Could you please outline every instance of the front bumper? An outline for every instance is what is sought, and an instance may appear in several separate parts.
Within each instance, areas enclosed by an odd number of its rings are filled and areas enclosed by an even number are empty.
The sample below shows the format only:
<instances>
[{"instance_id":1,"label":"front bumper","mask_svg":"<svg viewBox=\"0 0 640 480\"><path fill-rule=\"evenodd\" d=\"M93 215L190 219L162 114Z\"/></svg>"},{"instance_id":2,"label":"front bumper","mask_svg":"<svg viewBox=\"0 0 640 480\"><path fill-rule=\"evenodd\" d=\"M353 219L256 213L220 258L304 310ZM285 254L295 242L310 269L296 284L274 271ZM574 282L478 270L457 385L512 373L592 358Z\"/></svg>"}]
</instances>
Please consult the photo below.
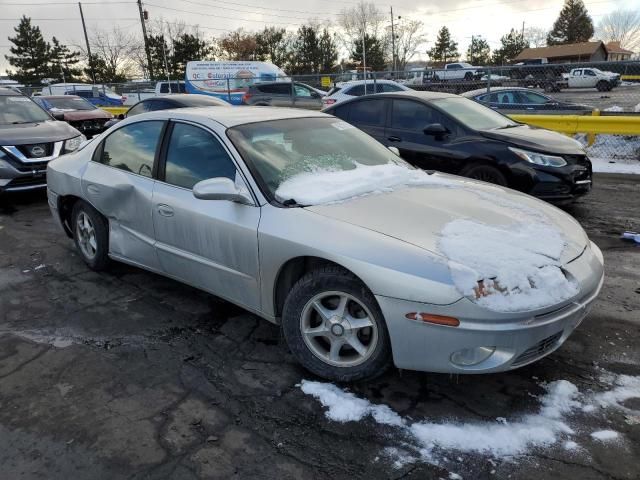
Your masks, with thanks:
<instances>
[{"instance_id":1,"label":"front bumper","mask_svg":"<svg viewBox=\"0 0 640 480\"><path fill-rule=\"evenodd\" d=\"M603 284L604 274L602 259L597 246L593 245L578 258L564 267L579 284L581 293L575 298L565 304L533 312L505 313L486 310L466 298L449 305L432 305L376 295L377 300L385 317L391 341L394 364L402 369L445 373L468 374L491 373L509 370L537 361L560 347L587 315ZM452 362L451 355L465 349L474 349L479 347L492 347L496 349L489 357L474 365L462 366ZM404 315L410 312L419 312L456 317L460 320L460 325L456 327L437 325L416 320L409 320Z\"/></svg>"},{"instance_id":2,"label":"front bumper","mask_svg":"<svg viewBox=\"0 0 640 480\"><path fill-rule=\"evenodd\" d=\"M46 178L47 161L43 162L21 165L18 162L12 163L4 159L0 159L0 192L13 192L46 188L47 183Z\"/></svg>"},{"instance_id":3,"label":"front bumper","mask_svg":"<svg viewBox=\"0 0 640 480\"><path fill-rule=\"evenodd\" d=\"M523 187L518 189L538 198L551 202L563 202L573 200L590 192L593 184L591 163L588 159L584 159L582 164L570 164L560 168L544 167L534 167L527 164L518 165L514 170L518 179L518 183Z\"/></svg>"}]
</instances>

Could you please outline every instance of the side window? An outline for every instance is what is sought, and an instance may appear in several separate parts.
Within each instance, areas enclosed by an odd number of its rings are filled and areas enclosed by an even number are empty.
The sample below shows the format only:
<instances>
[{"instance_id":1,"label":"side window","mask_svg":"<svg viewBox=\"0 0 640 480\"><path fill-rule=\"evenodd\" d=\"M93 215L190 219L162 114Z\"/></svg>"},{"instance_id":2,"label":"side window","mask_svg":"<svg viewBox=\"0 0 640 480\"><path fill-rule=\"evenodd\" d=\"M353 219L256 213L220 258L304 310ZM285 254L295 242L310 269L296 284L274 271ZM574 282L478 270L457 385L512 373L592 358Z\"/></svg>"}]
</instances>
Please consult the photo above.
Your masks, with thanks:
<instances>
[{"instance_id":1,"label":"side window","mask_svg":"<svg viewBox=\"0 0 640 480\"><path fill-rule=\"evenodd\" d=\"M151 178L156 150L160 138L164 122L160 121L143 121L122 127L111 134L105 139L100 160L102 164Z\"/></svg>"},{"instance_id":2,"label":"side window","mask_svg":"<svg viewBox=\"0 0 640 480\"><path fill-rule=\"evenodd\" d=\"M503 92L498 92L498 103L503 104L512 104L517 103L514 95L513 92L509 91L501 91Z\"/></svg>"},{"instance_id":3,"label":"side window","mask_svg":"<svg viewBox=\"0 0 640 480\"><path fill-rule=\"evenodd\" d=\"M574 70L573 75L574 76L581 76L582 74L582 70L580 69L576 69L578 70Z\"/></svg>"},{"instance_id":4,"label":"side window","mask_svg":"<svg viewBox=\"0 0 640 480\"><path fill-rule=\"evenodd\" d=\"M347 104L345 105L339 106L334 109L331 113L333 115L345 121L349 121L349 115L351 107L351 104Z\"/></svg>"},{"instance_id":5,"label":"side window","mask_svg":"<svg viewBox=\"0 0 640 480\"><path fill-rule=\"evenodd\" d=\"M311 98L312 96L311 92L307 87L300 85L295 84L295 95L298 97L302 97Z\"/></svg>"},{"instance_id":6,"label":"side window","mask_svg":"<svg viewBox=\"0 0 640 480\"><path fill-rule=\"evenodd\" d=\"M370 100L363 100L351 104L350 122L357 125L384 126L385 120L385 100L381 99L372 99Z\"/></svg>"},{"instance_id":7,"label":"side window","mask_svg":"<svg viewBox=\"0 0 640 480\"><path fill-rule=\"evenodd\" d=\"M145 104L145 112L153 111L170 109L175 108L175 104L171 101L167 100L155 99L152 101L150 101Z\"/></svg>"},{"instance_id":8,"label":"side window","mask_svg":"<svg viewBox=\"0 0 640 480\"><path fill-rule=\"evenodd\" d=\"M433 123L439 123L441 117L434 110L421 103L410 100L393 100L391 120L391 128L420 131L427 125Z\"/></svg>"},{"instance_id":9,"label":"side window","mask_svg":"<svg viewBox=\"0 0 640 480\"><path fill-rule=\"evenodd\" d=\"M452 64L448 66L445 68L448 70L455 70L462 69L462 66L459 64Z\"/></svg>"},{"instance_id":10,"label":"side window","mask_svg":"<svg viewBox=\"0 0 640 480\"><path fill-rule=\"evenodd\" d=\"M211 134L200 128L186 124L176 123L171 134L166 156L165 171L165 181L170 184L190 189L198 182L209 178L224 177L235 180L236 168L233 162L219 141Z\"/></svg>"},{"instance_id":11,"label":"side window","mask_svg":"<svg viewBox=\"0 0 640 480\"><path fill-rule=\"evenodd\" d=\"M139 114L143 113L149 110L146 110L145 106L147 102L142 102L135 105L127 111L126 116L128 117Z\"/></svg>"},{"instance_id":12,"label":"side window","mask_svg":"<svg viewBox=\"0 0 640 480\"><path fill-rule=\"evenodd\" d=\"M160 93L167 93L169 92L169 88L167 83L163 82L160 85Z\"/></svg>"},{"instance_id":13,"label":"side window","mask_svg":"<svg viewBox=\"0 0 640 480\"><path fill-rule=\"evenodd\" d=\"M516 92L521 99L520 99L519 103L535 104L539 104L541 105L547 103L550 99L544 96L534 92L522 91Z\"/></svg>"},{"instance_id":14,"label":"side window","mask_svg":"<svg viewBox=\"0 0 640 480\"><path fill-rule=\"evenodd\" d=\"M347 90L343 90L343 94L344 93L351 96L361 96L365 94L364 87L364 85L357 85ZM367 93L373 93L373 85L369 86L368 84Z\"/></svg>"},{"instance_id":15,"label":"side window","mask_svg":"<svg viewBox=\"0 0 640 480\"><path fill-rule=\"evenodd\" d=\"M393 92L402 91L402 88L398 87L397 85L389 84L382 84L382 92Z\"/></svg>"},{"instance_id":16,"label":"side window","mask_svg":"<svg viewBox=\"0 0 640 480\"><path fill-rule=\"evenodd\" d=\"M584 72L585 75L588 76L596 76L595 72L594 72L591 70L589 70L585 69Z\"/></svg>"}]
</instances>

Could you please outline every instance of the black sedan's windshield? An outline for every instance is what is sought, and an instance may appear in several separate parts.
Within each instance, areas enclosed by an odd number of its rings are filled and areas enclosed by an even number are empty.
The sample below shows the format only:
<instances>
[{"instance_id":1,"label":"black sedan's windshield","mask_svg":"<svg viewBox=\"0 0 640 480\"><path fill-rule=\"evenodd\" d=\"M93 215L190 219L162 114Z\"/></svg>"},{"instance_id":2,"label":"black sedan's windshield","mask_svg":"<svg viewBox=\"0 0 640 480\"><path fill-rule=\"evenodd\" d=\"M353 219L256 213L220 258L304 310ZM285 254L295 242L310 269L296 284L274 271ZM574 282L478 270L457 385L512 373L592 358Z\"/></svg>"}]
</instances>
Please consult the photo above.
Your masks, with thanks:
<instances>
[{"instance_id":1,"label":"black sedan's windshield","mask_svg":"<svg viewBox=\"0 0 640 480\"><path fill-rule=\"evenodd\" d=\"M507 128L520 125L505 116L491 109L471 100L461 97L448 97L434 100L432 103L441 109L464 125L475 130L489 130L494 129Z\"/></svg>"},{"instance_id":2,"label":"black sedan's windshield","mask_svg":"<svg viewBox=\"0 0 640 480\"><path fill-rule=\"evenodd\" d=\"M27 97L10 95L8 96L0 96L0 124L4 125L28 123L36 123L51 120L51 117L41 108Z\"/></svg>"}]
</instances>

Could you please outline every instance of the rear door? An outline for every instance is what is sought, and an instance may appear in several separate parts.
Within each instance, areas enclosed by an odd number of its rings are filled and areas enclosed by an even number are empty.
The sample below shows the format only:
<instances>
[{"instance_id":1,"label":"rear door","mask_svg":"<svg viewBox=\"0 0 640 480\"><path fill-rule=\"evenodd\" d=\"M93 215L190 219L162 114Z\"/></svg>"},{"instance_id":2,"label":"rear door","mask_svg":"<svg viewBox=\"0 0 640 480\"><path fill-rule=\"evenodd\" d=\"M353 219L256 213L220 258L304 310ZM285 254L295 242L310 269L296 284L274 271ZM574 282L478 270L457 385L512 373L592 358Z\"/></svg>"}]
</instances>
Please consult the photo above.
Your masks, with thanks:
<instances>
[{"instance_id":1,"label":"rear door","mask_svg":"<svg viewBox=\"0 0 640 480\"><path fill-rule=\"evenodd\" d=\"M200 200L193 196L192 188L198 182L209 178L224 177L234 180L238 184L244 182L230 154L218 137L200 125L183 122L172 122L169 129L165 151L158 170L158 179L153 194L152 216L156 234L156 249L162 268L168 275L237 303L259 310L257 229L260 217L260 207L223 200Z\"/></svg>"},{"instance_id":2,"label":"rear door","mask_svg":"<svg viewBox=\"0 0 640 480\"><path fill-rule=\"evenodd\" d=\"M458 171L461 167L459 156L451 144L460 134L456 125L438 111L421 102L407 99L393 99L389 111L384 145L397 147L400 151L401 157L416 167L424 169L432 169L454 173ZM440 138L424 134L424 129L428 124L439 123L452 131L448 134Z\"/></svg>"},{"instance_id":3,"label":"rear door","mask_svg":"<svg viewBox=\"0 0 640 480\"><path fill-rule=\"evenodd\" d=\"M302 108L309 109L318 110L322 108L322 100L319 94L305 85L295 84L295 91L294 106L297 108Z\"/></svg>"},{"instance_id":4,"label":"rear door","mask_svg":"<svg viewBox=\"0 0 640 480\"><path fill-rule=\"evenodd\" d=\"M99 211L109 219L109 249L111 254L154 270L160 270L154 247L155 237L151 213L154 182L153 175L159 152L160 141L166 122L157 120L150 120L133 123L122 127L109 134L101 143L96 150L92 161L88 162L82 181L82 188L86 199Z\"/></svg>"},{"instance_id":5,"label":"rear door","mask_svg":"<svg viewBox=\"0 0 640 480\"><path fill-rule=\"evenodd\" d=\"M269 105L284 107L292 107L293 105L292 87L291 83L285 82L276 83L259 86L257 87L264 95Z\"/></svg>"}]
</instances>

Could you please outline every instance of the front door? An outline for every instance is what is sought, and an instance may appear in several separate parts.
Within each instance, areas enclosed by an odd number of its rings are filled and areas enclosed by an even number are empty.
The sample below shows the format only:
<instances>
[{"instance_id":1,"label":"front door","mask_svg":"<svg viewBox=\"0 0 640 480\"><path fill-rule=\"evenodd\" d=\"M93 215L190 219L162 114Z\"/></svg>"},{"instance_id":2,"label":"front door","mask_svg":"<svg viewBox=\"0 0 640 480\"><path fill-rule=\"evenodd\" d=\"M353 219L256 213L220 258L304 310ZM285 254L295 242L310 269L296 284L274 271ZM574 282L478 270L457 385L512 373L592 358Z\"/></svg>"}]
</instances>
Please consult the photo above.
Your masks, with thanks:
<instances>
[{"instance_id":1,"label":"front door","mask_svg":"<svg viewBox=\"0 0 640 480\"><path fill-rule=\"evenodd\" d=\"M299 84L295 84L294 88L295 90L294 105L296 108L300 108L318 110L322 108L322 101L320 95L316 92L308 87L304 85Z\"/></svg>"},{"instance_id":2,"label":"front door","mask_svg":"<svg viewBox=\"0 0 640 480\"><path fill-rule=\"evenodd\" d=\"M153 194L153 223L155 227L157 253L163 270L169 275L219 296L256 310L260 310L258 283L259 274L257 232L260 216L260 208L224 200L200 200L193 197L192 188L199 181L210 178L225 177L233 180L239 184L244 182L228 152L216 136L199 126L193 124L176 122L171 124L165 159L161 162L158 177Z\"/></svg>"},{"instance_id":3,"label":"front door","mask_svg":"<svg viewBox=\"0 0 640 480\"><path fill-rule=\"evenodd\" d=\"M99 211L109 219L109 250L111 254L154 270L159 270L158 259L153 245L155 241L154 228L151 217L153 188L155 183L152 174L165 121L143 121L124 126L109 134L96 149L93 160L88 163L82 179L82 187L86 199Z\"/></svg>"},{"instance_id":4,"label":"front door","mask_svg":"<svg viewBox=\"0 0 640 480\"><path fill-rule=\"evenodd\" d=\"M424 169L433 169L445 172L456 173L461 167L459 155L451 143L457 137L457 132L453 131L442 137L437 137L425 134L424 129L427 125L438 123L448 126L445 117L439 112L423 103L417 101L404 99L393 99L388 118L387 127L385 133L385 145L397 147L400 151L401 157L414 166Z\"/></svg>"}]
</instances>

